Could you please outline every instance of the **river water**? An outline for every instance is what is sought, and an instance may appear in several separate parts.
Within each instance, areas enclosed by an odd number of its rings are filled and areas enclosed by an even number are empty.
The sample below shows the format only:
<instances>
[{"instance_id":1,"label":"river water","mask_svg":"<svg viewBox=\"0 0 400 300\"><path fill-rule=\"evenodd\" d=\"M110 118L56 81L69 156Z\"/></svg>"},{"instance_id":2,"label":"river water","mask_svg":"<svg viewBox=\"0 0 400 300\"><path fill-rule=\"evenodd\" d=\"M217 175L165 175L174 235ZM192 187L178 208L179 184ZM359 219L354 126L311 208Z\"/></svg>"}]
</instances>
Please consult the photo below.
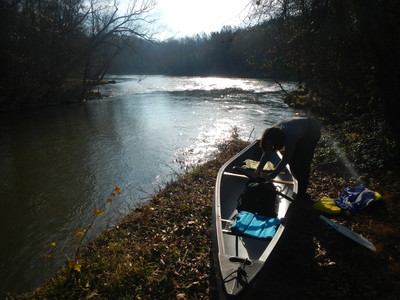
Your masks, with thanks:
<instances>
[{"instance_id":1,"label":"river water","mask_svg":"<svg viewBox=\"0 0 400 300\"><path fill-rule=\"evenodd\" d=\"M86 102L4 114L0 114L0 190L1 196L0 225L0 290L18 292L29 291L41 284L66 263L66 256L71 257L74 233L93 223L88 237L93 237L101 230L114 224L122 216L145 201L166 182L192 165L206 161L212 157L218 143L230 137L235 127L243 139L256 139L265 128L284 118L293 116L295 112L282 102L283 93L277 84L266 80L210 77L124 76L110 76L116 83L99 87L100 91L106 98ZM121 194L113 196L113 203L105 203L115 187L121 188ZM103 216L96 217L93 211L97 208L104 210ZM290 90L296 87L290 83L281 83L285 89Z\"/></svg>"}]
</instances>

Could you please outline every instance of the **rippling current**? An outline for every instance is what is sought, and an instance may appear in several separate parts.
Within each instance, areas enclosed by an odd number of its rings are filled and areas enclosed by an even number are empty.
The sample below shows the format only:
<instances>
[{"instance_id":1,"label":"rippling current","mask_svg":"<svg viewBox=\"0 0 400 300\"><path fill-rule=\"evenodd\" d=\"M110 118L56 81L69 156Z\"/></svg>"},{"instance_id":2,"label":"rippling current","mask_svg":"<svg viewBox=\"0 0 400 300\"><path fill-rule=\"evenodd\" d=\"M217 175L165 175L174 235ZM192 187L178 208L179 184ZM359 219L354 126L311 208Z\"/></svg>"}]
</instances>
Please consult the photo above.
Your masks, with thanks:
<instances>
[{"instance_id":1,"label":"rippling current","mask_svg":"<svg viewBox=\"0 0 400 300\"><path fill-rule=\"evenodd\" d=\"M17 292L28 291L40 285L64 265L74 246L72 240L75 233L92 222L91 237L95 236L98 231L114 224L122 216L145 201L176 174L182 172L190 166L210 159L215 152L218 143L229 138L235 128L243 139L252 140L261 135L264 129L282 119L293 116L295 112L282 102L283 92L278 84L267 80L206 77L128 76L109 76L115 83L98 87L105 98L82 103L2 114L0 120L0 191L1 195L0 258L0 289ZM116 195L110 205L105 202L116 186L122 190L121 195ZM94 218L94 208L105 207L103 216ZM290 83L280 83L287 90L293 89L294 85Z\"/></svg>"}]
</instances>

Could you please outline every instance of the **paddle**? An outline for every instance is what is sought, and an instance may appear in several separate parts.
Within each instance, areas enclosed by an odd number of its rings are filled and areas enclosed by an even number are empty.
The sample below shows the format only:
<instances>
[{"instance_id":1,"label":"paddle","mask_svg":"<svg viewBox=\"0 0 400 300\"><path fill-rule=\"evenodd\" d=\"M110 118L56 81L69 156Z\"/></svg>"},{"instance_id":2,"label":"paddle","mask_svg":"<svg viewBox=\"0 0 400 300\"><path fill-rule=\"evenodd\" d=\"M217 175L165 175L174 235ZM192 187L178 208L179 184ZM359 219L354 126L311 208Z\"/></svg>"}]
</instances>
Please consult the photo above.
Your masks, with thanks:
<instances>
[{"instance_id":1,"label":"paddle","mask_svg":"<svg viewBox=\"0 0 400 300\"><path fill-rule=\"evenodd\" d=\"M280 180L270 179L271 182L277 183L288 184L292 184L293 186L294 182L292 181L288 181ZM235 176L240 177L249 178L249 176L239 174L235 173L227 172L222 173L225 175Z\"/></svg>"},{"instance_id":2,"label":"paddle","mask_svg":"<svg viewBox=\"0 0 400 300\"><path fill-rule=\"evenodd\" d=\"M339 232L349 238L361 245L371 250L372 251L376 251L376 247L370 241L353 231L342 225L336 223L324 216L319 214L318 212L314 210L299 204L295 202L295 200L284 194L278 191L276 191L277 194L288 200L292 203L301 208L313 214ZM244 172L239 168L236 167L233 169L241 171L245 176L249 178L250 176Z\"/></svg>"}]
</instances>

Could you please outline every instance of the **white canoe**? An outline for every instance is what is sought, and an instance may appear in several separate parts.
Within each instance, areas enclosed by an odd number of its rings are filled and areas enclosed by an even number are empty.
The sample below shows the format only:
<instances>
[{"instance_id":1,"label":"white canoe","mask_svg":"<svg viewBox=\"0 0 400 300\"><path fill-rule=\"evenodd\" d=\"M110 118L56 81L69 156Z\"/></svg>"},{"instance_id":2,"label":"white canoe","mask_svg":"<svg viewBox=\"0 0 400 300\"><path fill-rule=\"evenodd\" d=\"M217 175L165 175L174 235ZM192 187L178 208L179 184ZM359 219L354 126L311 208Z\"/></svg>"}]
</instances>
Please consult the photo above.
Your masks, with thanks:
<instances>
[{"instance_id":1,"label":"white canoe","mask_svg":"<svg viewBox=\"0 0 400 300\"><path fill-rule=\"evenodd\" d=\"M272 238L268 240L264 240L243 236L239 236L230 231L231 222L237 213L236 207L238 198L243 191L249 178L242 174L247 172L250 177L254 170L246 170L238 169L237 166L241 166L246 159L258 161L262 153L259 145L259 141L255 141L240 152L223 165L218 174L216 182L213 210L213 250L215 257L216 267L216 271L221 273L216 277L223 281L221 284L228 295L237 295L247 287L263 267L280 240L284 235L287 212L292 203L278 194L275 199L275 206L277 217L281 222L276 228L276 232ZM297 182L292 175L289 168L276 177L274 183L276 190L293 199L297 196ZM281 158L280 152L272 155L269 160L276 166Z\"/></svg>"}]
</instances>

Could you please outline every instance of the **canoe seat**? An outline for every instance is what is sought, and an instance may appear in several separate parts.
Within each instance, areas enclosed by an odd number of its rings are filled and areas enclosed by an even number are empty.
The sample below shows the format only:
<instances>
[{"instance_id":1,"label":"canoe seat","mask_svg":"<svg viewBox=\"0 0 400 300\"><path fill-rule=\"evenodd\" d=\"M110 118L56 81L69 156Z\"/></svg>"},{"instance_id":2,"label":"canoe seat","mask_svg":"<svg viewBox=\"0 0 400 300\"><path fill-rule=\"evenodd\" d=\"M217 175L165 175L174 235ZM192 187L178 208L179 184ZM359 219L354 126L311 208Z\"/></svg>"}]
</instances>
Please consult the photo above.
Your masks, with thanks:
<instances>
[{"instance_id":1,"label":"canoe seat","mask_svg":"<svg viewBox=\"0 0 400 300\"><path fill-rule=\"evenodd\" d=\"M272 238L275 234L277 226L281 223L281 220L274 218L264 216L245 211L240 211L236 216L231 226L231 232L237 235L241 235L264 240L268 240Z\"/></svg>"}]
</instances>

